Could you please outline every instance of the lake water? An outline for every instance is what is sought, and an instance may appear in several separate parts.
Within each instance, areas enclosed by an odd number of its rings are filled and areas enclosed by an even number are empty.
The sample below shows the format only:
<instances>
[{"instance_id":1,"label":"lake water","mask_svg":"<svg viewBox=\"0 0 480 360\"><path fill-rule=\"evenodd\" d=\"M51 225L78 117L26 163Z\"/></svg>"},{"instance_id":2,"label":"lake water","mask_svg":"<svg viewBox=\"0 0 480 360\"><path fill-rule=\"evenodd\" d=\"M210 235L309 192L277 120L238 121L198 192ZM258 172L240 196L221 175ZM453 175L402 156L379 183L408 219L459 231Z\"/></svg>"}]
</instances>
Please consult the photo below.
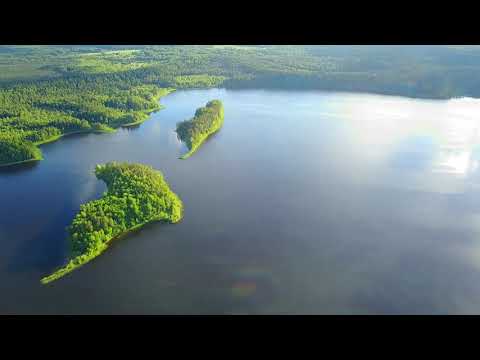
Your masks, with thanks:
<instances>
[{"instance_id":1,"label":"lake water","mask_svg":"<svg viewBox=\"0 0 480 360\"><path fill-rule=\"evenodd\" d=\"M480 313L480 191L477 167L480 102L472 99L442 100L421 100L369 94L210 89L175 92L161 100L165 107L136 129L120 129L117 133L74 136L43 146L45 162L0 170L0 314L359 314ZM66 228L82 203L100 197L106 186L93 175L94 165L113 160L146 163L163 172L172 189L183 199L185 210L183 222L172 225L153 224L114 244L107 252L77 271L45 287L38 283L41 277L66 261ZM225 126L186 161L177 158L185 149L173 132L176 122L192 117L196 109L215 97L224 101Z\"/></svg>"}]
</instances>

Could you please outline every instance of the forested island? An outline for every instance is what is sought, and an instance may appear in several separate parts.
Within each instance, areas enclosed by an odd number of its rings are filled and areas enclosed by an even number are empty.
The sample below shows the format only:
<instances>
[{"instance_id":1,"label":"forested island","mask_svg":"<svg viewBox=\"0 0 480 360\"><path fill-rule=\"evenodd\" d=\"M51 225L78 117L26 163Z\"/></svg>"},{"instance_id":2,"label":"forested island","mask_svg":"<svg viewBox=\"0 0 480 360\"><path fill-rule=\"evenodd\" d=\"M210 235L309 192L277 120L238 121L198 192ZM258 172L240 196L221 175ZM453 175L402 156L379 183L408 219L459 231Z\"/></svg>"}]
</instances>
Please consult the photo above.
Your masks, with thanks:
<instances>
[{"instance_id":1,"label":"forested island","mask_svg":"<svg viewBox=\"0 0 480 360\"><path fill-rule=\"evenodd\" d=\"M176 131L180 140L185 143L189 150L188 152L180 157L182 159L186 159L191 156L208 137L219 130L223 126L224 116L224 111L222 102L219 100L213 100L208 102L205 107L198 108L195 113L195 115L192 119L181 122L177 124Z\"/></svg>"},{"instance_id":2,"label":"forested island","mask_svg":"<svg viewBox=\"0 0 480 360\"><path fill-rule=\"evenodd\" d=\"M415 97L445 99L464 96L480 97L480 78L471 75L480 70L480 46L236 46L232 45L218 46L97 46L25 46L1 45L0 50L0 165L43 159L38 145L55 140L62 136L79 132L110 132L119 127L139 124L147 118L149 113L159 109L158 99L173 89L206 88L212 87L243 88L313 89L339 91L355 91Z\"/></svg>"},{"instance_id":3,"label":"forested island","mask_svg":"<svg viewBox=\"0 0 480 360\"><path fill-rule=\"evenodd\" d=\"M102 165L97 165L95 169L95 176L106 183L107 189L102 198L83 204L67 230L70 250L70 256L67 264L53 273L41 279L41 283L45 284L60 278L86 263L102 253L111 241L120 237L153 221L161 221L171 223L176 223L182 218L183 210L183 204L179 197L170 189L161 172L142 164L112 162Z\"/></svg>"}]
</instances>

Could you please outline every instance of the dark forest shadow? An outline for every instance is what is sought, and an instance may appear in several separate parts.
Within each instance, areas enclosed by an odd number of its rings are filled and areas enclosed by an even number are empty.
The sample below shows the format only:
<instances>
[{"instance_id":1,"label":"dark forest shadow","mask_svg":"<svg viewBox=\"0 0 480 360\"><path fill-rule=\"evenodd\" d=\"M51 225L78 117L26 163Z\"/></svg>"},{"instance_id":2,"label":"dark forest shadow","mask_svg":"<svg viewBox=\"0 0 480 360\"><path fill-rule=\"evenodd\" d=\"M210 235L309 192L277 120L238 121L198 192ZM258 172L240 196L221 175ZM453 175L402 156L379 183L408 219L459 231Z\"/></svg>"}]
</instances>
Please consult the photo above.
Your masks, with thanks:
<instances>
[{"instance_id":1,"label":"dark forest shadow","mask_svg":"<svg viewBox=\"0 0 480 360\"><path fill-rule=\"evenodd\" d=\"M39 165L39 161L31 161L33 162L29 162L17 164L9 166L0 167L0 176L3 175L12 175L33 170L35 168Z\"/></svg>"},{"instance_id":2,"label":"dark forest shadow","mask_svg":"<svg viewBox=\"0 0 480 360\"><path fill-rule=\"evenodd\" d=\"M124 126L121 128L128 131L134 131L138 130L141 126L141 124L136 124L138 125Z\"/></svg>"}]
</instances>

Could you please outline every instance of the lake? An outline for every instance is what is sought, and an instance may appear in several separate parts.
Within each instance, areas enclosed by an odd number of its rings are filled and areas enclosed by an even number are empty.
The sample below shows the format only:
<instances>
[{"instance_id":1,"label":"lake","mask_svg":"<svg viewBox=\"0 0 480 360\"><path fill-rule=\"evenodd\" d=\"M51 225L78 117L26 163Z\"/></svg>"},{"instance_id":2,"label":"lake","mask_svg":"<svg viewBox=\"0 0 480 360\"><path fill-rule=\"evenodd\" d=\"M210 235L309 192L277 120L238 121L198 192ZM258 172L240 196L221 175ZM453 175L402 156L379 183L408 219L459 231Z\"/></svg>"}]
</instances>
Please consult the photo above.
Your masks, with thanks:
<instances>
[{"instance_id":1,"label":"lake","mask_svg":"<svg viewBox=\"0 0 480 360\"><path fill-rule=\"evenodd\" d=\"M480 102L473 99L425 100L367 94L308 91L234 90L214 89L175 92L160 100L165 107L140 126L110 134L75 135L43 146L44 162L0 170L0 314L430 314L480 313L480 184L478 175ZM184 202L184 218L179 224L150 224L140 231L114 243L104 254L67 276L47 286L40 285L40 278L65 262L67 247L65 229L83 203L99 197L107 187L92 174L96 164L114 160L144 163L162 171L167 181ZM214 98L224 101L225 126L187 160L177 159L186 150L174 133L175 123L192 117L196 109Z\"/></svg>"}]
</instances>

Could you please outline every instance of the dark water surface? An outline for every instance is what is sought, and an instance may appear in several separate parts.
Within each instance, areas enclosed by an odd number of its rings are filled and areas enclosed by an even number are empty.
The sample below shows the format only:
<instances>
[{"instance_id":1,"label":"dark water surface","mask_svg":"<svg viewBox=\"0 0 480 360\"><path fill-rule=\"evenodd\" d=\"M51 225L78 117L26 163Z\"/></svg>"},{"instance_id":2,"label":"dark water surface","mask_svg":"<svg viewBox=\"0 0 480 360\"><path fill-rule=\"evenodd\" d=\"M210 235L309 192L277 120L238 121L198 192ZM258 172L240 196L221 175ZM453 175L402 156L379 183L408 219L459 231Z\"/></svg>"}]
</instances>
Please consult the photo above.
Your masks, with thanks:
<instances>
[{"instance_id":1,"label":"dark water surface","mask_svg":"<svg viewBox=\"0 0 480 360\"><path fill-rule=\"evenodd\" d=\"M474 100L421 100L365 94L247 90L249 91L210 90L178 91L161 100L166 107L141 126L111 134L74 136L43 146L45 162L0 170L0 313L5 314L270 314L321 313L325 314L402 313L480 313L480 197L477 174L479 103ZM137 233L115 243L107 252L73 273L45 287L38 280L64 262L66 253L65 229L82 203L100 197L106 186L93 175L94 165L113 160L146 163L162 171L173 189L183 200L185 207L184 221L174 225L151 224ZM173 131L176 122L192 117L196 109L215 97L224 101L225 126L186 161L177 158L185 150Z\"/></svg>"}]
</instances>

